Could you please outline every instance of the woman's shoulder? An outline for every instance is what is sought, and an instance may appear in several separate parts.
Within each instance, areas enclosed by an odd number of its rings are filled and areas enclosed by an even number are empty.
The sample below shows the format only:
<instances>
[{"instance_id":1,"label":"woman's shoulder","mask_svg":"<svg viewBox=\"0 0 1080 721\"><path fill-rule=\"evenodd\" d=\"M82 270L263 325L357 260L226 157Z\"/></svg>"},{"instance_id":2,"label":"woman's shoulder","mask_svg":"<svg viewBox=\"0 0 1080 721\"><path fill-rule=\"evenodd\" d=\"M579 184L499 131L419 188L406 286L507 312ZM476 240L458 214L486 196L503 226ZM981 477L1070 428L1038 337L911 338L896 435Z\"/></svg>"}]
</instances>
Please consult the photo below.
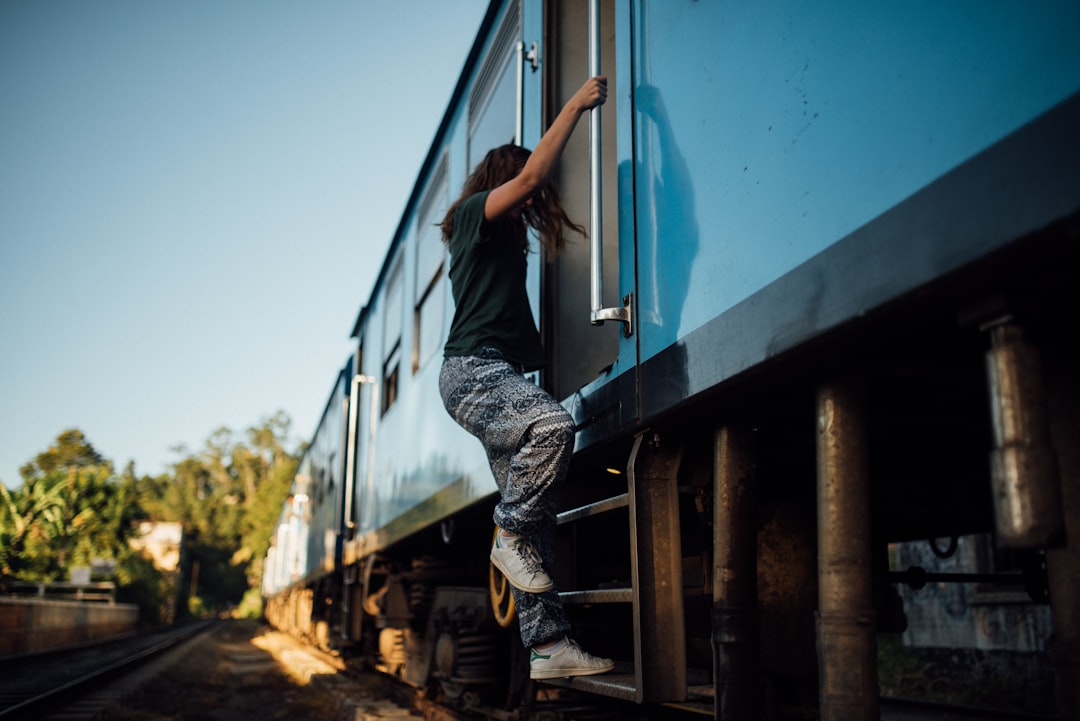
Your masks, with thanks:
<instances>
[{"instance_id":1,"label":"woman's shoulder","mask_svg":"<svg viewBox=\"0 0 1080 721\"><path fill-rule=\"evenodd\" d=\"M470 244L482 238L484 234L483 230L485 223L484 212L485 202L489 191L482 191L467 197L459 203L454 213L453 226L453 237L450 244L454 246L454 239L465 241Z\"/></svg>"},{"instance_id":2,"label":"woman's shoulder","mask_svg":"<svg viewBox=\"0 0 1080 721\"><path fill-rule=\"evenodd\" d=\"M475 213L479 212L482 217L486 199L491 191L480 191L463 199L459 205L457 211L459 214L463 211L470 213Z\"/></svg>"}]
</instances>

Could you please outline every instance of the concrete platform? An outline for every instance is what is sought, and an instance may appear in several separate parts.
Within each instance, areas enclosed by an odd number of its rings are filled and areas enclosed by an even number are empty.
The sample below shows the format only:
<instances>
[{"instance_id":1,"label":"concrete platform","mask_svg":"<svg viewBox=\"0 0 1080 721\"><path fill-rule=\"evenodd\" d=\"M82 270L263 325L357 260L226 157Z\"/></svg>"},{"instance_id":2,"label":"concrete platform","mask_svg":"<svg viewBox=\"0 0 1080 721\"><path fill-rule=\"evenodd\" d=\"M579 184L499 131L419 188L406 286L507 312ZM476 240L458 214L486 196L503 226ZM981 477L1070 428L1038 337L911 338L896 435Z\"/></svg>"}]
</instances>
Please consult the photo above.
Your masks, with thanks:
<instances>
[{"instance_id":1,"label":"concrete platform","mask_svg":"<svg viewBox=\"0 0 1080 721\"><path fill-rule=\"evenodd\" d=\"M133 604L102 603L26 598L0 597L0 657L50 650L119 635L135 630L138 619L138 607Z\"/></svg>"}]
</instances>

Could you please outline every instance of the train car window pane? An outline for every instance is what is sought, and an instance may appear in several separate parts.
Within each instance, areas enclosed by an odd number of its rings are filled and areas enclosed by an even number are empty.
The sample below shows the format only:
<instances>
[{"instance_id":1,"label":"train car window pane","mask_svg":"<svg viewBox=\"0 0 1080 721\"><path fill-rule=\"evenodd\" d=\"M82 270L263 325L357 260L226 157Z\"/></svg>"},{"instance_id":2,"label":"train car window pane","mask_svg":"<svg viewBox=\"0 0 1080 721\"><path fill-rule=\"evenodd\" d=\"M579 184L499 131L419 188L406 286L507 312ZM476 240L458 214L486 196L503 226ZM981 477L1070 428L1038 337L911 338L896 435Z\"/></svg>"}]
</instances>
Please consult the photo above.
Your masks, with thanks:
<instances>
[{"instance_id":1,"label":"train car window pane","mask_svg":"<svg viewBox=\"0 0 1080 721\"><path fill-rule=\"evenodd\" d=\"M403 270L402 257L400 253L389 274L386 289L386 308L384 332L384 358L383 371L382 408L384 413L394 404L397 395L399 374L404 305Z\"/></svg>"},{"instance_id":2,"label":"train car window pane","mask_svg":"<svg viewBox=\"0 0 1080 721\"><path fill-rule=\"evenodd\" d=\"M514 71L515 48L521 34L520 5L515 2L510 5L479 73L469 99L469 122L468 167L470 171L488 150L503 144L513 142L515 137L517 80Z\"/></svg>"},{"instance_id":3,"label":"train car window pane","mask_svg":"<svg viewBox=\"0 0 1080 721\"><path fill-rule=\"evenodd\" d=\"M428 287L427 293L423 296L415 310L415 349L413 363L413 373L417 372L442 346L445 297L442 269L441 264L437 269L435 276Z\"/></svg>"},{"instance_id":4,"label":"train car window pane","mask_svg":"<svg viewBox=\"0 0 1080 721\"><path fill-rule=\"evenodd\" d=\"M417 228L417 254L414 307L414 335L412 369L414 374L436 353L442 342L445 299L442 280L446 251L438 224L448 206L447 162L445 154L432 178L429 189L420 203Z\"/></svg>"},{"instance_id":5,"label":"train car window pane","mask_svg":"<svg viewBox=\"0 0 1080 721\"><path fill-rule=\"evenodd\" d=\"M469 169L473 169L486 152L492 148L514 141L516 110L516 76L511 72L512 66L508 59L504 66L502 73L488 103L484 106L471 134L469 144Z\"/></svg>"},{"instance_id":6,"label":"train car window pane","mask_svg":"<svg viewBox=\"0 0 1080 721\"><path fill-rule=\"evenodd\" d=\"M403 313L403 274L400 254L389 275L386 287L386 307L384 333L384 360L392 353L400 341L402 331Z\"/></svg>"},{"instance_id":7,"label":"train car window pane","mask_svg":"<svg viewBox=\"0 0 1080 721\"><path fill-rule=\"evenodd\" d=\"M383 368L382 411L385 414L394 404L397 398L400 366L400 342L393 348Z\"/></svg>"},{"instance_id":8,"label":"train car window pane","mask_svg":"<svg viewBox=\"0 0 1080 721\"><path fill-rule=\"evenodd\" d=\"M420 202L417 225L417 257L414 300L418 304L443 262L446 251L438 225L449 206L448 193L447 160L445 154L434 173L428 190Z\"/></svg>"}]
</instances>

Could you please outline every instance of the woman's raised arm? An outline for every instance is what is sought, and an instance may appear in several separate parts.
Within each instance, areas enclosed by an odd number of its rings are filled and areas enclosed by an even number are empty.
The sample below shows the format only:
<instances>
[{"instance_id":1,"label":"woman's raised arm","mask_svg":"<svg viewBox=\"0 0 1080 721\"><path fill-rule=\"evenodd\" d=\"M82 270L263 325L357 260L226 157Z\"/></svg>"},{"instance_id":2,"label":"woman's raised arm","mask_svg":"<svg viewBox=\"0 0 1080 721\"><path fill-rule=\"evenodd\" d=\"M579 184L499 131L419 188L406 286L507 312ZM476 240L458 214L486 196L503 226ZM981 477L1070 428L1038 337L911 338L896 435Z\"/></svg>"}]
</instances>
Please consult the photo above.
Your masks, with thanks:
<instances>
[{"instance_id":1,"label":"woman's raised arm","mask_svg":"<svg viewBox=\"0 0 1080 721\"><path fill-rule=\"evenodd\" d=\"M596 76L587 80L565 105L533 151L522 170L517 176L491 191L486 200L484 211L486 220L495 220L522 206L548 182L579 119L585 112L604 103L607 95L607 82L605 76Z\"/></svg>"}]
</instances>

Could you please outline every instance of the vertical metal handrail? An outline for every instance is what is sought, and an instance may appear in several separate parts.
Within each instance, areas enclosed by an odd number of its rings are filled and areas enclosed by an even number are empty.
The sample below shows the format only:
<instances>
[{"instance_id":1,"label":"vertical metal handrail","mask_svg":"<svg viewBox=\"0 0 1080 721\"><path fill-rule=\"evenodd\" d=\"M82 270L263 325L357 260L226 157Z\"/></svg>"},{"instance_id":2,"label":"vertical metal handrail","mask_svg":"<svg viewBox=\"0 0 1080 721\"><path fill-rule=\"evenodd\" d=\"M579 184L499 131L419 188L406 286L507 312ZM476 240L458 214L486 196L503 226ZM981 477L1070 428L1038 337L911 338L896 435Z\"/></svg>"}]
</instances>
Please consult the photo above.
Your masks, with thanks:
<instances>
[{"instance_id":1,"label":"vertical metal handrail","mask_svg":"<svg viewBox=\"0 0 1080 721\"><path fill-rule=\"evenodd\" d=\"M517 65L516 78L516 111L514 144L520 146L524 143L524 105L525 67L527 61L530 65L533 72L538 69L539 55L538 45L535 41L527 48L523 38L517 41L512 52ZM518 4L518 29L521 33L524 28L524 5Z\"/></svg>"},{"instance_id":2,"label":"vertical metal handrail","mask_svg":"<svg viewBox=\"0 0 1080 721\"><path fill-rule=\"evenodd\" d=\"M351 535L357 526L354 516L354 505L357 437L358 427L360 376L354 375L350 381L348 419L347 424L345 485L344 492L343 524L346 535L346 540L351 540Z\"/></svg>"},{"instance_id":3,"label":"vertical metal handrail","mask_svg":"<svg viewBox=\"0 0 1080 721\"><path fill-rule=\"evenodd\" d=\"M632 329L629 302L629 297L624 298L624 307L603 308L603 253L602 230L602 165L601 142L601 107L597 106L590 111L590 279L591 303L590 321L594 325L599 325L608 320L616 320L626 324L625 334L629 335ZM589 77L601 75L600 0L590 0L588 8L589 38Z\"/></svg>"},{"instance_id":4,"label":"vertical metal handrail","mask_svg":"<svg viewBox=\"0 0 1080 721\"><path fill-rule=\"evenodd\" d=\"M374 494L374 469L378 414L379 394L380 385L376 377L368 375L361 375L357 377L360 383L369 385L369 400L368 443L368 456L366 474L366 482L365 497L367 501L363 509L364 516L362 528L370 528L372 515L375 511L373 498Z\"/></svg>"},{"instance_id":5,"label":"vertical metal handrail","mask_svg":"<svg viewBox=\"0 0 1080 721\"><path fill-rule=\"evenodd\" d=\"M525 47L524 41L518 40L515 46L514 53L517 68L516 77L516 108L514 144L518 146L522 146L523 140L524 110L524 101Z\"/></svg>"},{"instance_id":6,"label":"vertical metal handrail","mask_svg":"<svg viewBox=\"0 0 1080 721\"><path fill-rule=\"evenodd\" d=\"M354 509L356 460L359 405L359 395L360 381L358 375L354 375L349 382L349 389L346 438L346 455L342 517L342 544L340 552L342 557L346 556L345 547L355 536L357 526ZM343 583L341 589L341 609L346 618L350 617L351 597L352 593L348 570L343 568ZM349 637L349 626L343 623L338 636L346 641Z\"/></svg>"},{"instance_id":7,"label":"vertical metal handrail","mask_svg":"<svg viewBox=\"0 0 1080 721\"><path fill-rule=\"evenodd\" d=\"M601 107L597 106L590 112L590 217L591 307L594 323L596 314L602 307L602 278L603 274L602 239L602 230L601 123ZM599 76L601 71L600 29L599 0L590 0L588 10L589 36L589 77Z\"/></svg>"}]
</instances>

